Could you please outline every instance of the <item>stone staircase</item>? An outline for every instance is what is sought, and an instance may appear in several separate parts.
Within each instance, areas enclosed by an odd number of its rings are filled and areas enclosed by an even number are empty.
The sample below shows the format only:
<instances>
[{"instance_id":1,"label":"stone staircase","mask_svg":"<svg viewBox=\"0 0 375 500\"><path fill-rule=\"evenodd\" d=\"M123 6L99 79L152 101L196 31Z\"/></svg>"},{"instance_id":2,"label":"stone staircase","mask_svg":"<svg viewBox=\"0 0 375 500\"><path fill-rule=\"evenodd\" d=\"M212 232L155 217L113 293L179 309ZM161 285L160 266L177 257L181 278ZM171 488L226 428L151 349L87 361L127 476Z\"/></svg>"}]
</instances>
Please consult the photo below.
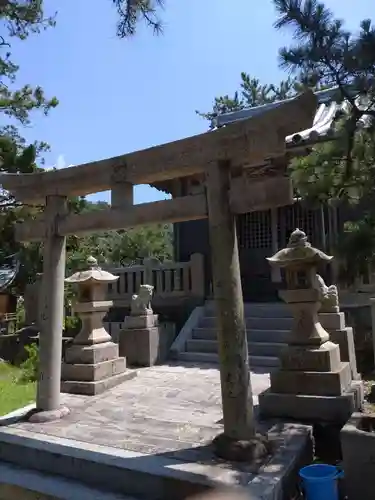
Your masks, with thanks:
<instances>
[{"instance_id":1,"label":"stone staircase","mask_svg":"<svg viewBox=\"0 0 375 500\"><path fill-rule=\"evenodd\" d=\"M286 305L281 303L245 303L245 311L250 368L255 372L269 372L279 366L279 354L282 348L285 347L292 323L292 317ZM217 318L213 302L207 302L198 320L186 337L182 348L173 355L181 361L218 363L218 349L216 325Z\"/></svg>"}]
</instances>

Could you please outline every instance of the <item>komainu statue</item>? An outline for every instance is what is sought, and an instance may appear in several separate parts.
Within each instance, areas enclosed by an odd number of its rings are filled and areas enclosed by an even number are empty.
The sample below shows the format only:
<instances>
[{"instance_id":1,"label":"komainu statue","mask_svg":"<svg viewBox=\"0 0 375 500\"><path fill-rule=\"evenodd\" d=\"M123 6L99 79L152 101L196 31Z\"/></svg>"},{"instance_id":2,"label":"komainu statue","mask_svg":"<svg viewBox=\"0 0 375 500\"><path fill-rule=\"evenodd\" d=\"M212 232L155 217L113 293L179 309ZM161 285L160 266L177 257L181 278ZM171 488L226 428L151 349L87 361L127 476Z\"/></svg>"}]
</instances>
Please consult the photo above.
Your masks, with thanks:
<instances>
[{"instance_id":1,"label":"komainu statue","mask_svg":"<svg viewBox=\"0 0 375 500\"><path fill-rule=\"evenodd\" d=\"M131 302L131 316L142 316L146 315L153 314L153 311L151 306L151 302L154 288L153 286L144 284L140 286L138 294L133 294Z\"/></svg>"},{"instance_id":2,"label":"komainu statue","mask_svg":"<svg viewBox=\"0 0 375 500\"><path fill-rule=\"evenodd\" d=\"M319 312L339 312L339 308L338 291L336 285L327 286L325 283L323 278L317 273L314 284L314 288L319 292L320 297L319 299L321 303L321 307Z\"/></svg>"}]
</instances>

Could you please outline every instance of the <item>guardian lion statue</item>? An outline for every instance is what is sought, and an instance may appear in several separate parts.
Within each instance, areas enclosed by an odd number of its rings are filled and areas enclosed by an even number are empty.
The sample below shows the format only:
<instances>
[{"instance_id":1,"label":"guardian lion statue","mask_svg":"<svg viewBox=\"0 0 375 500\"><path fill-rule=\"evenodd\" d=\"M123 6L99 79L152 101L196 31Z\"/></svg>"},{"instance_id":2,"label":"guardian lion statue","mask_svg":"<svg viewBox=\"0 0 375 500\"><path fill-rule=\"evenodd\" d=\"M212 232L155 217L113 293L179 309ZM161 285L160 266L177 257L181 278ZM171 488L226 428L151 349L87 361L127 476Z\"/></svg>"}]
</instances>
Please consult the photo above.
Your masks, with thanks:
<instances>
[{"instance_id":1,"label":"guardian lion statue","mask_svg":"<svg viewBox=\"0 0 375 500\"><path fill-rule=\"evenodd\" d=\"M339 308L338 291L336 285L327 286L325 283L323 278L318 274L316 275L314 283L314 289L318 290L321 304L320 312L339 312Z\"/></svg>"},{"instance_id":2,"label":"guardian lion statue","mask_svg":"<svg viewBox=\"0 0 375 500\"><path fill-rule=\"evenodd\" d=\"M140 286L138 294L132 295L131 306L131 316L142 316L146 315L153 314L153 311L151 306L151 302L154 288L153 286L144 284Z\"/></svg>"}]
</instances>

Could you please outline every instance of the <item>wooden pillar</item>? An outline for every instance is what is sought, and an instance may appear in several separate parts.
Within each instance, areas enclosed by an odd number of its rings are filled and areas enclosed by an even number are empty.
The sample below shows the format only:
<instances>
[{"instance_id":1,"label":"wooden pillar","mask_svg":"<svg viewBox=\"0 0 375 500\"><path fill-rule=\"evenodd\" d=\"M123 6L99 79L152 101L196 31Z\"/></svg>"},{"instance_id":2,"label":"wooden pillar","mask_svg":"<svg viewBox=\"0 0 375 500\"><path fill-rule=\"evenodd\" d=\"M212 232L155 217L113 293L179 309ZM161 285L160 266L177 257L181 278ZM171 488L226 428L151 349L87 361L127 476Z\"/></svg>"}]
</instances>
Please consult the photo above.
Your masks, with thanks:
<instances>
[{"instance_id":1,"label":"wooden pillar","mask_svg":"<svg viewBox=\"0 0 375 500\"><path fill-rule=\"evenodd\" d=\"M212 264L213 286L218 318L218 336L224 431L224 436L232 440L248 440L255 436L254 428L252 394L249 368L246 329L240 271L235 219L230 209L229 195L230 191L230 162L220 161L216 164L211 164L206 173L207 196L209 217L209 230Z\"/></svg>"},{"instance_id":2,"label":"wooden pillar","mask_svg":"<svg viewBox=\"0 0 375 500\"><path fill-rule=\"evenodd\" d=\"M37 410L50 414L54 418L65 415L65 408L59 416L60 406L60 394L62 351L62 340L64 305L64 286L65 270L66 238L58 235L56 231L56 220L67 213L66 197L60 196L48 196L46 200L45 215L45 235L43 255L43 270L41 296L41 328L39 344L40 366L40 373L37 391Z\"/></svg>"},{"instance_id":3,"label":"wooden pillar","mask_svg":"<svg viewBox=\"0 0 375 500\"><path fill-rule=\"evenodd\" d=\"M336 246L338 242L339 237L338 218L339 214L338 213L339 208L335 202L331 206L332 233L332 254L336 250ZM340 264L339 259L334 259L332 265L332 283L338 283L339 279Z\"/></svg>"},{"instance_id":4,"label":"wooden pillar","mask_svg":"<svg viewBox=\"0 0 375 500\"><path fill-rule=\"evenodd\" d=\"M182 223L173 223L173 258L175 262L180 262L180 224ZM181 178L173 179L172 197L174 198L178 197L183 196L183 184Z\"/></svg>"},{"instance_id":5,"label":"wooden pillar","mask_svg":"<svg viewBox=\"0 0 375 500\"><path fill-rule=\"evenodd\" d=\"M320 203L320 207L319 208L320 212L320 216L321 236L321 246L322 250L326 252L327 250L327 237L326 233L325 214L325 205L322 203ZM319 228L319 223L318 226Z\"/></svg>"},{"instance_id":6,"label":"wooden pillar","mask_svg":"<svg viewBox=\"0 0 375 500\"><path fill-rule=\"evenodd\" d=\"M278 232L278 208L271 208L271 227L272 247L272 251L274 255L279 249ZM275 266L271 266L271 278L272 282L276 283L280 283L282 280L280 268Z\"/></svg>"}]
</instances>

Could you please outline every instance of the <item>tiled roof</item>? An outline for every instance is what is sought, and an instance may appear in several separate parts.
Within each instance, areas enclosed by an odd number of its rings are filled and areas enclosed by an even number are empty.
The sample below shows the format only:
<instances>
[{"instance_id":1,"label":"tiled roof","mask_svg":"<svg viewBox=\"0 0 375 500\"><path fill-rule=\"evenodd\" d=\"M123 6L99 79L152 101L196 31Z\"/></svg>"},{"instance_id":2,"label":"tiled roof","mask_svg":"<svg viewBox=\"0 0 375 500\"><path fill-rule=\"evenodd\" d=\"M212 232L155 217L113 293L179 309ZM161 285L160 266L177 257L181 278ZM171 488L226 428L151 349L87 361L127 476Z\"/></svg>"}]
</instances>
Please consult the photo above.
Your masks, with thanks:
<instances>
[{"instance_id":1,"label":"tiled roof","mask_svg":"<svg viewBox=\"0 0 375 500\"><path fill-rule=\"evenodd\" d=\"M350 104L347 101L337 102L337 87L331 89L320 91L315 93L318 102L318 106L311 128L291 134L285 138L287 148L299 147L304 145L313 144L328 139L333 136L334 130L333 124L338 117L348 113ZM273 103L229 113L218 115L214 120L214 125L218 128L230 124L239 120L247 119L258 115L266 111L278 107L287 101L278 101ZM366 114L361 120L363 126L367 126L371 118Z\"/></svg>"}]
</instances>

